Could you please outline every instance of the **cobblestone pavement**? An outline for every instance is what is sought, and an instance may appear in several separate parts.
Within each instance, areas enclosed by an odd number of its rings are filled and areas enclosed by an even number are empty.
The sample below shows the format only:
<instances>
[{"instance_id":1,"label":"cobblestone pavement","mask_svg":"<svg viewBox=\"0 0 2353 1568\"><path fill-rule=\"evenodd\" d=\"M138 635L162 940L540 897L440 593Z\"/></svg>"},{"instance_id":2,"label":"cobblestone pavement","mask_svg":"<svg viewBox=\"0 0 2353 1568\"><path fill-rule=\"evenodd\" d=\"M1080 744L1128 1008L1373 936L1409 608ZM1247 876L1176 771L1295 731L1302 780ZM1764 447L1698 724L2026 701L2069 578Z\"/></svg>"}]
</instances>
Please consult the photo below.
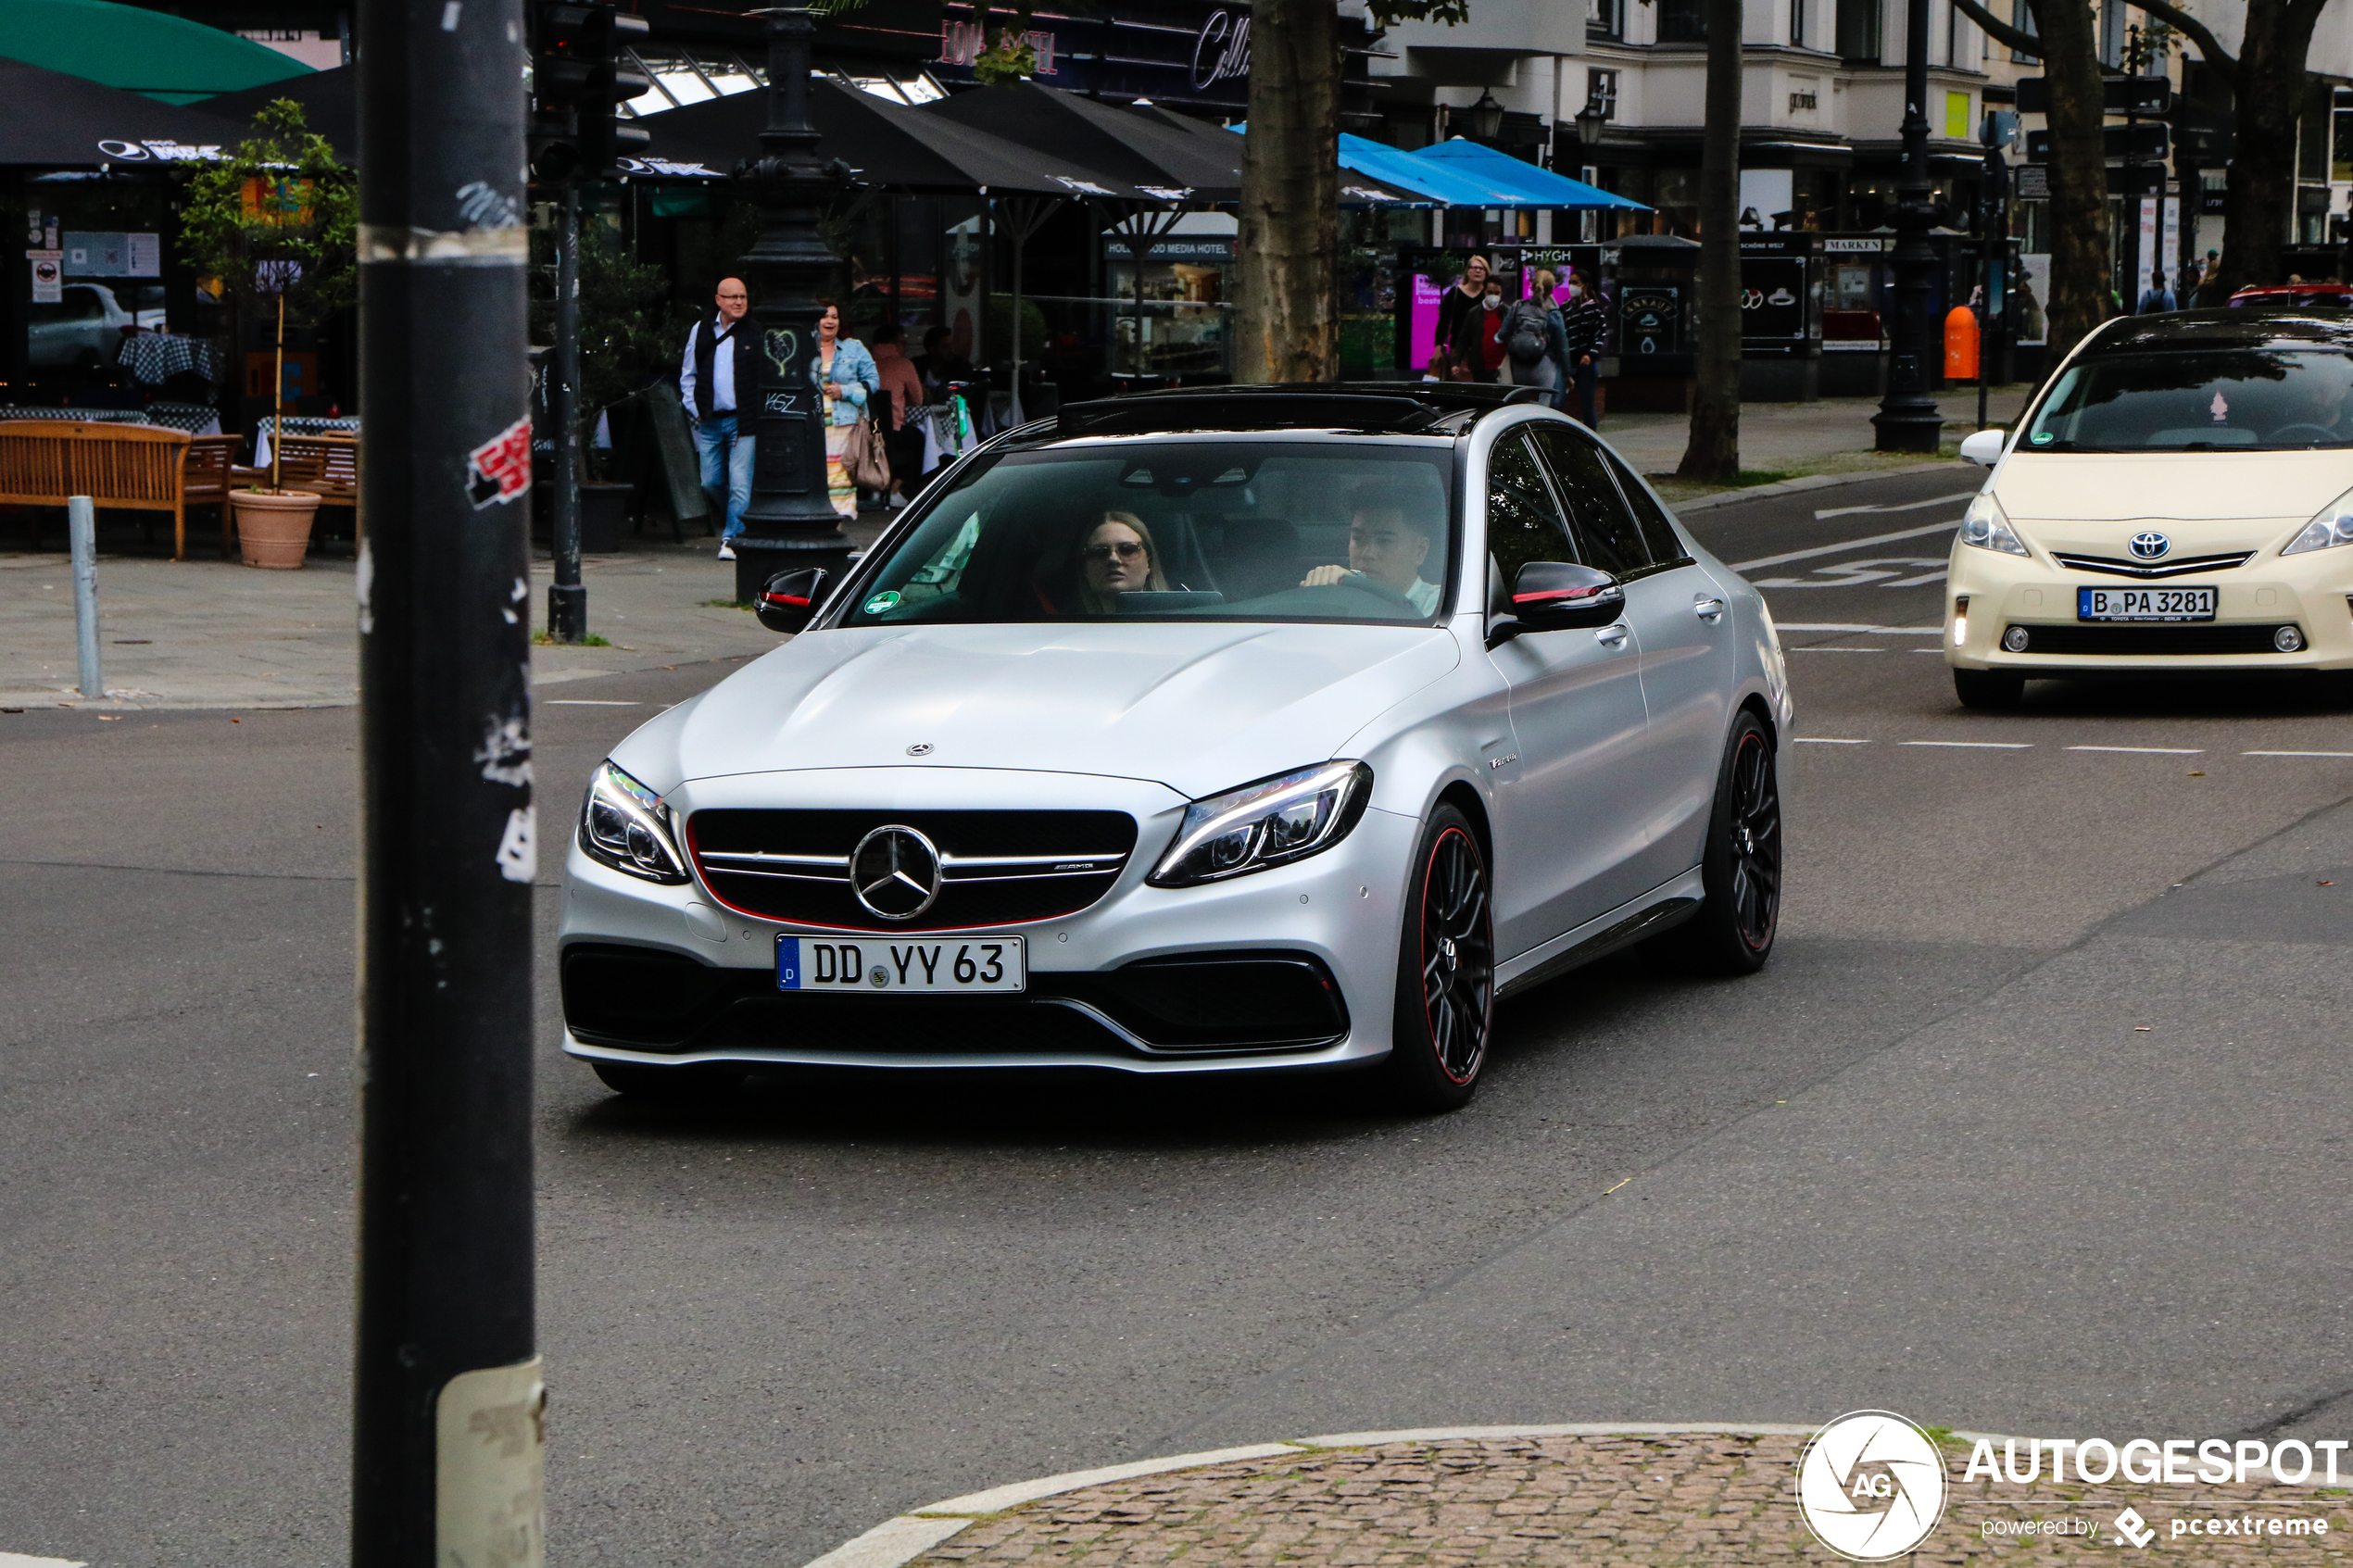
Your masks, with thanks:
<instances>
[{"instance_id":1,"label":"cobblestone pavement","mask_svg":"<svg viewBox=\"0 0 2353 1568\"><path fill-rule=\"evenodd\" d=\"M1369 1565L1576 1564L1582 1568L1842 1562L1809 1535L1797 1511L1793 1482L1804 1437L1685 1435L1407 1441L1364 1449L1327 1449L1104 1484L988 1517L913 1560L919 1565L1024 1563L1030 1568L1137 1568L1203 1564ZM2193 1552L2197 1562L2353 1562L2353 1510L2345 1492L2256 1484L2182 1489L2158 1499L2149 1486L2001 1487L1982 1479L1953 1489L1942 1522L1907 1562L2047 1562L2120 1555L2113 1523L2129 1503L2157 1530L2151 1551ZM2221 1518L2326 1520L2326 1536L2172 1537L2172 1520ZM2035 1521L2082 1522L2077 1536L2002 1534ZM1953 1449L1951 1472L1958 1474L1968 1450Z\"/></svg>"}]
</instances>

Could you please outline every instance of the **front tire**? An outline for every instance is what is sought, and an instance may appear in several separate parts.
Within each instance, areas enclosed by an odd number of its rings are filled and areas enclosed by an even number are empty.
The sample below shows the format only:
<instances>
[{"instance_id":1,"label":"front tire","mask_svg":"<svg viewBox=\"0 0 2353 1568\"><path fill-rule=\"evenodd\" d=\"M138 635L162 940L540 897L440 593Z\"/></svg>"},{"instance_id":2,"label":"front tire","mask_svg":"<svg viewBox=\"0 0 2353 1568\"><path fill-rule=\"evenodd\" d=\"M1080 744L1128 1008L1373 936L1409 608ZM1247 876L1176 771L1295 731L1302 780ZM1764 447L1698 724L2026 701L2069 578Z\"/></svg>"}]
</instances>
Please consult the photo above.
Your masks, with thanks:
<instances>
[{"instance_id":1,"label":"front tire","mask_svg":"<svg viewBox=\"0 0 2353 1568\"><path fill-rule=\"evenodd\" d=\"M1477 837L1462 811L1443 804L1433 810L1418 847L1402 924L1399 975L1391 1052L1383 1069L1389 1098L1402 1109L1418 1112L1442 1112L1458 1109L1471 1099L1486 1061L1493 1023L1494 979L1491 880Z\"/></svg>"},{"instance_id":2,"label":"front tire","mask_svg":"<svg viewBox=\"0 0 2353 1568\"><path fill-rule=\"evenodd\" d=\"M1720 772L1702 863L1705 899L1700 911L1672 935L1695 967L1706 972L1737 975L1755 972L1768 960L1776 937L1782 875L1781 812L1774 749L1760 720L1744 709L1734 725Z\"/></svg>"},{"instance_id":3,"label":"front tire","mask_svg":"<svg viewBox=\"0 0 2353 1568\"><path fill-rule=\"evenodd\" d=\"M1987 710L2008 710L2016 709L2023 698L2024 676L1998 671L1975 671L1957 668L1952 671L1957 697L1965 708Z\"/></svg>"}]
</instances>

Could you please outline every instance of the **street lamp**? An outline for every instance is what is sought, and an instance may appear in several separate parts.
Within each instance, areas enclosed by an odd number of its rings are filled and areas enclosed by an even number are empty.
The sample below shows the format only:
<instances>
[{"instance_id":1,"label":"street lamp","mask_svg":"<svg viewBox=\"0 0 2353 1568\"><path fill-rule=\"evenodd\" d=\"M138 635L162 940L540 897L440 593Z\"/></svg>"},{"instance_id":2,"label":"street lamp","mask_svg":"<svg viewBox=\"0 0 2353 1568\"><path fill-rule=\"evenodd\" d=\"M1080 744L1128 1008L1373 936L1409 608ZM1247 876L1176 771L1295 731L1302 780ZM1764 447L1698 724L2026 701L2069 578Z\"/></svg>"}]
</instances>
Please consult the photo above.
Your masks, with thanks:
<instances>
[{"instance_id":1,"label":"street lamp","mask_svg":"<svg viewBox=\"0 0 2353 1568\"><path fill-rule=\"evenodd\" d=\"M1612 117L1614 105L1609 94L1596 88L1589 96L1588 103L1574 118L1583 156L1580 177L1587 184L1597 184L1598 169L1594 157L1605 126ZM1580 215L1581 241L1589 245L1597 239L1599 213L1588 209Z\"/></svg>"},{"instance_id":2,"label":"street lamp","mask_svg":"<svg viewBox=\"0 0 2353 1568\"><path fill-rule=\"evenodd\" d=\"M835 265L817 231L818 210L839 182L815 155L819 136L809 117L810 44L815 30L809 9L790 6L754 13L767 17L768 122L760 138L763 156L736 169L737 183L749 193L760 212L760 234L739 266L758 302L750 312L761 358L752 495L744 515L744 533L736 540L737 601L753 603L768 578L778 571L816 566L837 576L847 566L849 545L828 496L823 403L813 376L822 311L816 295Z\"/></svg>"},{"instance_id":3,"label":"street lamp","mask_svg":"<svg viewBox=\"0 0 2353 1568\"><path fill-rule=\"evenodd\" d=\"M1466 110L1474 138L1481 142L1491 143L1498 139L1505 112L1503 106L1493 98L1490 90L1483 88L1481 97Z\"/></svg>"},{"instance_id":4,"label":"street lamp","mask_svg":"<svg viewBox=\"0 0 2353 1568\"><path fill-rule=\"evenodd\" d=\"M1928 123L1925 113L1929 0L1908 0L1906 55L1906 110L1901 128L1904 167L1891 220L1898 240L1890 257L1894 307L1886 389L1879 413L1873 417L1877 451L1934 453L1941 442L1942 414L1927 389L1931 364L1940 363L1931 314L1931 279L1937 261L1927 236L1936 218L1928 169Z\"/></svg>"}]
</instances>

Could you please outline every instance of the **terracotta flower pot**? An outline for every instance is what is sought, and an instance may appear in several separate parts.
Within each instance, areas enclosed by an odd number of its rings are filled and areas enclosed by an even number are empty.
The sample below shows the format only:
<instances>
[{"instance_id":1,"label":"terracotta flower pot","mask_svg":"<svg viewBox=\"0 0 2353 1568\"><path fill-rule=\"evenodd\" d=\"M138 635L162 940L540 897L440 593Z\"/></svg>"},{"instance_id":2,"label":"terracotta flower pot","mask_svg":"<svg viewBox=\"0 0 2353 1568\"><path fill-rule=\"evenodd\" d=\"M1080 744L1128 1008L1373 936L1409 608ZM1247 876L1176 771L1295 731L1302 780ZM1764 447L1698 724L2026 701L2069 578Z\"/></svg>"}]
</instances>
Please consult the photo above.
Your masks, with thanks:
<instances>
[{"instance_id":1,"label":"terracotta flower pot","mask_svg":"<svg viewBox=\"0 0 2353 1568\"><path fill-rule=\"evenodd\" d=\"M314 493L242 489L231 493L244 563L250 567L283 570L302 568L320 497Z\"/></svg>"}]
</instances>

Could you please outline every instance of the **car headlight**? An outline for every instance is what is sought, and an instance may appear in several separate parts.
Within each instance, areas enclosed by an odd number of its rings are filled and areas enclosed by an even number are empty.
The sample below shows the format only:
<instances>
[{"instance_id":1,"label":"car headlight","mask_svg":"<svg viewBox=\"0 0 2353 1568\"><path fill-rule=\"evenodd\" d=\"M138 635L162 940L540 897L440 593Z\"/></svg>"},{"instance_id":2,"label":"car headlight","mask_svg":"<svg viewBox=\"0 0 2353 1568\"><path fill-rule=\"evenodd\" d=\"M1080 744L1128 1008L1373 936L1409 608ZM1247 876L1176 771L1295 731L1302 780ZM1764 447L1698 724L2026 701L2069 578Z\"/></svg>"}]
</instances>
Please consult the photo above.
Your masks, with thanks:
<instances>
[{"instance_id":1,"label":"car headlight","mask_svg":"<svg viewBox=\"0 0 2353 1568\"><path fill-rule=\"evenodd\" d=\"M2005 513L1990 493L1981 493L1972 499L1960 526L1958 542L1976 547L2024 557L2031 554L2014 533Z\"/></svg>"},{"instance_id":2,"label":"car headlight","mask_svg":"<svg viewBox=\"0 0 2353 1568\"><path fill-rule=\"evenodd\" d=\"M633 876L665 884L680 884L689 880L675 839L672 811L652 790L608 760L598 767L584 800L578 838L584 851L601 863Z\"/></svg>"},{"instance_id":3,"label":"car headlight","mask_svg":"<svg viewBox=\"0 0 2353 1568\"><path fill-rule=\"evenodd\" d=\"M1294 861L1330 847L1353 828L1369 797L1373 771L1363 761L1338 760L1271 778L1189 805L1174 844L1147 880L1155 886L1189 886L1233 877Z\"/></svg>"},{"instance_id":4,"label":"car headlight","mask_svg":"<svg viewBox=\"0 0 2353 1568\"><path fill-rule=\"evenodd\" d=\"M2353 544L2353 491L2348 491L2321 511L2280 552L2282 556Z\"/></svg>"}]
</instances>

